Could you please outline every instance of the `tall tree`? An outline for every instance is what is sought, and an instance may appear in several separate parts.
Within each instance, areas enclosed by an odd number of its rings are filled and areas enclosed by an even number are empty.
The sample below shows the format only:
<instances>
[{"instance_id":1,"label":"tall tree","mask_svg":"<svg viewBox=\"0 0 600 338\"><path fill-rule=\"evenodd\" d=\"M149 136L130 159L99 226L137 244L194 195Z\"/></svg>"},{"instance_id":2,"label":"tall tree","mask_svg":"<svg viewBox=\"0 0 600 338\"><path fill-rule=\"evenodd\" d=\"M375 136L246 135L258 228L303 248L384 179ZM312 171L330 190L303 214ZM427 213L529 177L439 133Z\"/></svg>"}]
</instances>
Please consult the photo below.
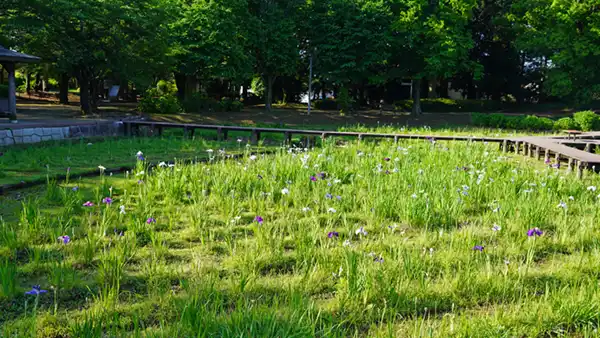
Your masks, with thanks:
<instances>
[{"instance_id":1,"label":"tall tree","mask_svg":"<svg viewBox=\"0 0 600 338\"><path fill-rule=\"evenodd\" d=\"M246 0L226 0L222 1L206 0L195 0L190 3L184 0L181 4L180 17L173 26L174 49L173 54L177 61L175 69L177 83L181 99L185 96L186 88L188 93L195 91L195 88L190 88L196 78L204 80L217 79L228 79L238 84L251 77L253 60L252 55L248 53L248 4Z\"/></svg>"},{"instance_id":2,"label":"tall tree","mask_svg":"<svg viewBox=\"0 0 600 338\"><path fill-rule=\"evenodd\" d=\"M473 9L476 4L475 0L395 0L391 5L398 18L393 26L397 54L394 60L394 65L397 73L403 74L412 78L413 106L412 112L416 115L421 114L421 83L425 79L444 77L448 78L462 68L473 66L468 62L469 50L474 46L467 25Z\"/></svg>"},{"instance_id":3,"label":"tall tree","mask_svg":"<svg viewBox=\"0 0 600 338\"><path fill-rule=\"evenodd\" d=\"M293 74L300 59L300 43L297 32L297 17L302 4L302 0L249 0L249 9L250 19L248 23L250 30L249 37L251 52L255 59L255 71L263 78L265 89L265 106L267 111L271 111L273 87L275 81L278 76Z\"/></svg>"},{"instance_id":4,"label":"tall tree","mask_svg":"<svg viewBox=\"0 0 600 338\"><path fill-rule=\"evenodd\" d=\"M520 31L517 41L519 47L536 56L536 60L532 60L542 67L545 73L544 89L548 94L568 100L580 102L588 102L600 95L600 69L598 65L600 61L600 34L598 30L600 26L600 4L593 0L581 0L577 1L565 0L520 0L513 7L512 21L519 25Z\"/></svg>"}]
</instances>

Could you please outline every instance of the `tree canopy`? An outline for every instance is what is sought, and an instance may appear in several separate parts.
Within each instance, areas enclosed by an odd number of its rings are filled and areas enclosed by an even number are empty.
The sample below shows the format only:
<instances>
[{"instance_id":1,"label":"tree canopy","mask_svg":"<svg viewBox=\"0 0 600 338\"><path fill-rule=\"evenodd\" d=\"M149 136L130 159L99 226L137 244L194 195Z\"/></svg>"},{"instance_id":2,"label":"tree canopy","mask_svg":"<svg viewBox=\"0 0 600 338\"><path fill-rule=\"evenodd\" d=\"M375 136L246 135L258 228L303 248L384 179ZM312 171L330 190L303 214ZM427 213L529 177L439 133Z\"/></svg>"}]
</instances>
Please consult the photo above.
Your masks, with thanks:
<instances>
[{"instance_id":1,"label":"tree canopy","mask_svg":"<svg viewBox=\"0 0 600 338\"><path fill-rule=\"evenodd\" d=\"M413 113L421 113L419 98L446 96L449 88L460 92L467 98L540 102L547 100L591 101L600 93L599 43L600 6L592 0L212 0L7 0L0 4L0 44L44 57L48 71L64 82L75 77L80 89L82 110L86 113L93 111L100 81L107 79L132 86L142 92L164 79L175 82L180 100L199 92L209 96L230 97L240 96L240 87L248 88L259 83L266 109L276 100L284 100L289 92L296 99L307 90L309 59L313 60L314 85L317 91L349 94L358 104L370 104L404 98L397 83L412 81Z\"/></svg>"}]
</instances>

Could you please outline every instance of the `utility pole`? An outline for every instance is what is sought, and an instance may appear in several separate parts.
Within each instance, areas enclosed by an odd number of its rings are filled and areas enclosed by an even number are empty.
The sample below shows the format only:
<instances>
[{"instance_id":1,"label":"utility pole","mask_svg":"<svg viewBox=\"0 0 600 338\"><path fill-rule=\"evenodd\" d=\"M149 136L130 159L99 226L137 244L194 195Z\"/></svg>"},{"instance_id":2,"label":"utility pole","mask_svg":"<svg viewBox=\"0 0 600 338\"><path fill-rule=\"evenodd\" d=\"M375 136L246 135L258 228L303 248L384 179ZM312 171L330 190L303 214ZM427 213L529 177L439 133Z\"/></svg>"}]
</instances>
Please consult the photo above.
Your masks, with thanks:
<instances>
[{"instance_id":1,"label":"utility pole","mask_svg":"<svg viewBox=\"0 0 600 338\"><path fill-rule=\"evenodd\" d=\"M307 115L310 115L311 111L311 103L312 89L312 85L313 65L313 54L311 53L309 60L309 73L308 92L308 106Z\"/></svg>"}]
</instances>

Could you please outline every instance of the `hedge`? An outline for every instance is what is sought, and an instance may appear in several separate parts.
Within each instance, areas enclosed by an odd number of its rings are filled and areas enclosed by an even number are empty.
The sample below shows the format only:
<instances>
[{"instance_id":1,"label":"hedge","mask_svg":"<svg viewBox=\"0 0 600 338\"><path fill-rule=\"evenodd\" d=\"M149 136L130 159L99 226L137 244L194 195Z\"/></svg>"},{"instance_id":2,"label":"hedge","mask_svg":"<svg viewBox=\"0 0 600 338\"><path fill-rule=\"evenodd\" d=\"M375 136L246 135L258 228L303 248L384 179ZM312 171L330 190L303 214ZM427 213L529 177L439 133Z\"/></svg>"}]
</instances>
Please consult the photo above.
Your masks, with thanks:
<instances>
[{"instance_id":1,"label":"hedge","mask_svg":"<svg viewBox=\"0 0 600 338\"><path fill-rule=\"evenodd\" d=\"M555 121L549 118L532 115L506 115L498 113L489 114L475 113L471 115L472 124L478 126L492 128L500 128L520 130L543 131L575 129L585 131L600 130L600 117L592 111L582 111L574 114L574 117L566 117Z\"/></svg>"}]
</instances>

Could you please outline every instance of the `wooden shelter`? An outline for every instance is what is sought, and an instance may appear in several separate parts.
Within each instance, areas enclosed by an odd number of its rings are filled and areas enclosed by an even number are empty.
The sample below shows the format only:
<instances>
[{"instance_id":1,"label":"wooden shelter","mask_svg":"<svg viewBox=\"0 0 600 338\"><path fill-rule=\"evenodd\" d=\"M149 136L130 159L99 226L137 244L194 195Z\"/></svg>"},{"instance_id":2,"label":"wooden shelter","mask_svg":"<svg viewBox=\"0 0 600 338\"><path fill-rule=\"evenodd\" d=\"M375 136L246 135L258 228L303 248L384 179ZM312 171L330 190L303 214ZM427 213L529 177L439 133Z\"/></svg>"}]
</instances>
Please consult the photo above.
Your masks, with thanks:
<instances>
[{"instance_id":1,"label":"wooden shelter","mask_svg":"<svg viewBox=\"0 0 600 338\"><path fill-rule=\"evenodd\" d=\"M0 45L0 63L7 72L8 74L8 98L3 103L3 98L0 98L0 113L4 112L16 119L16 94L15 73L16 63L35 63L42 60L38 57L17 52L8 49Z\"/></svg>"}]
</instances>

